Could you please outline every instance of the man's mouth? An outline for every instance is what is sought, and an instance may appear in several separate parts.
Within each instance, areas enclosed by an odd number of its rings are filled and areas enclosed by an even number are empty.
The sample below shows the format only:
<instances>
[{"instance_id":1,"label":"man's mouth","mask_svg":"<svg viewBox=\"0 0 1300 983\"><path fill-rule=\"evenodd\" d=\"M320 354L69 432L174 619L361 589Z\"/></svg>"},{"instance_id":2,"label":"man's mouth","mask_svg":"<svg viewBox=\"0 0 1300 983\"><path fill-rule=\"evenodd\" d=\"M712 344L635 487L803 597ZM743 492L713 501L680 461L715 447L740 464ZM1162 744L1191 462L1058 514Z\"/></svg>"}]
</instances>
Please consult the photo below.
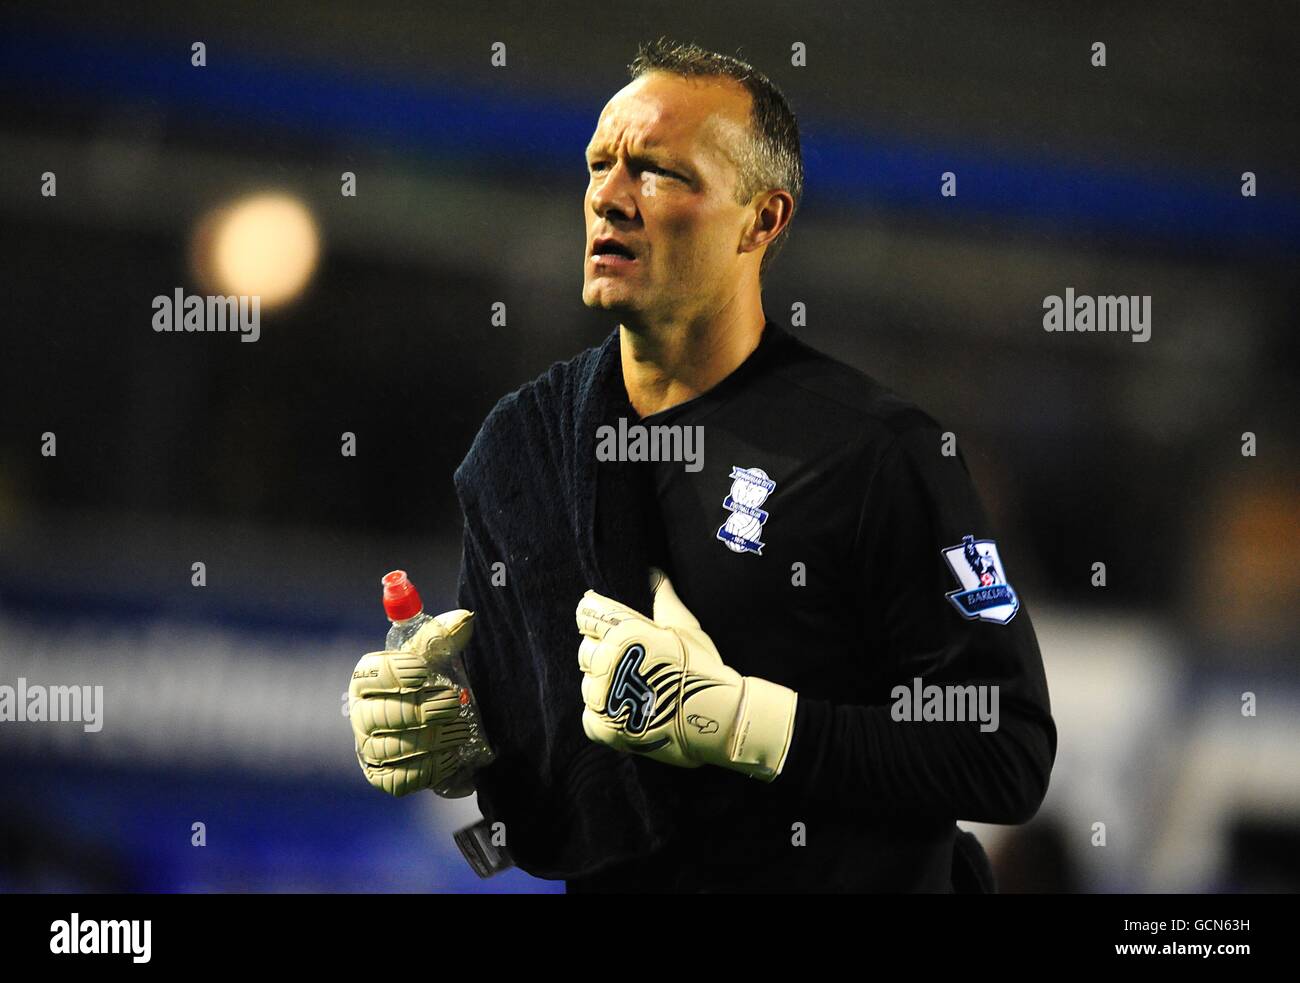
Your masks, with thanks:
<instances>
[{"instance_id":1,"label":"man's mouth","mask_svg":"<svg viewBox=\"0 0 1300 983\"><path fill-rule=\"evenodd\" d=\"M591 264L598 269L609 270L615 270L629 267L636 263L636 259L616 254L611 253L591 256Z\"/></svg>"},{"instance_id":2,"label":"man's mouth","mask_svg":"<svg viewBox=\"0 0 1300 983\"><path fill-rule=\"evenodd\" d=\"M594 241L590 257L593 264L604 267L613 268L629 264L636 261L636 257L632 249L624 243L612 237L599 237Z\"/></svg>"},{"instance_id":3,"label":"man's mouth","mask_svg":"<svg viewBox=\"0 0 1300 983\"><path fill-rule=\"evenodd\" d=\"M615 242L611 242L597 246L593 251L593 255L620 255L630 259L634 257L630 249L623 245Z\"/></svg>"}]
</instances>

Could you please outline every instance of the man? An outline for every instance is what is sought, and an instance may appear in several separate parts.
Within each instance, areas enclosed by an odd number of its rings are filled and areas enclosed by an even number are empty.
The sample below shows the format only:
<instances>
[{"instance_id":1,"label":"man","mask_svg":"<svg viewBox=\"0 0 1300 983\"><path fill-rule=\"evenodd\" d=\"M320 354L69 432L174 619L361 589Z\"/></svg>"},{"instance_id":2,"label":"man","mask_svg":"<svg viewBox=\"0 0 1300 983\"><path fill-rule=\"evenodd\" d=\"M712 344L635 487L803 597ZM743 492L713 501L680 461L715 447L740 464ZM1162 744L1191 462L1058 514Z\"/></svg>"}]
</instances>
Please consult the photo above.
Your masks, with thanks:
<instances>
[{"instance_id":1,"label":"man","mask_svg":"<svg viewBox=\"0 0 1300 983\"><path fill-rule=\"evenodd\" d=\"M463 652L496 761L473 776L485 816L524 870L565 880L569 891L991 890L987 859L955 820L1024 823L1040 806L1057 746L1038 646L962 464L931 418L860 373L804 345L764 316L761 277L783 242L803 191L797 121L772 83L739 60L663 41L641 47L628 85L606 104L589 145L583 302L618 315L620 327L600 346L555 367L497 404L455 477L467 524L460 593L461 609L416 643ZM396 795L435 785L456 768L444 735L455 704L410 666L410 654L376 653L366 659L400 665L376 688L354 687L358 755L370 781ZM704 440L700 467L629 451L616 460L596 453L596 434L616 427Z\"/></svg>"}]
</instances>

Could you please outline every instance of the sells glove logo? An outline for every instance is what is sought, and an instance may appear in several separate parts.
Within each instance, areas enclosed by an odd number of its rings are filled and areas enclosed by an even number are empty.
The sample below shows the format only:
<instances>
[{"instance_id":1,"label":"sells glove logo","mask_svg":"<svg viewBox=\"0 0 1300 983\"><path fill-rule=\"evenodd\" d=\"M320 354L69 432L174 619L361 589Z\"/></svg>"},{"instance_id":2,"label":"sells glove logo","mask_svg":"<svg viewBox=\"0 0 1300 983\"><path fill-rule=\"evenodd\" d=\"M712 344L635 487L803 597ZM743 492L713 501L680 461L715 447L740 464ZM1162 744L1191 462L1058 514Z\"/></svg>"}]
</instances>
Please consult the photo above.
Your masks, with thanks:
<instances>
[{"instance_id":1,"label":"sells glove logo","mask_svg":"<svg viewBox=\"0 0 1300 983\"><path fill-rule=\"evenodd\" d=\"M638 643L630 646L624 652L614 673L608 695L605 714L613 720L626 710L630 712L624 728L629 735L639 736L645 732L651 718L655 703L655 692L638 672L646 653L644 646Z\"/></svg>"},{"instance_id":2,"label":"sells glove logo","mask_svg":"<svg viewBox=\"0 0 1300 983\"><path fill-rule=\"evenodd\" d=\"M719 728L718 721L698 714L689 714L686 719L688 723L697 728L702 735L717 733Z\"/></svg>"},{"instance_id":3,"label":"sells glove logo","mask_svg":"<svg viewBox=\"0 0 1300 983\"><path fill-rule=\"evenodd\" d=\"M730 493L724 500L723 506L732 513L717 531L716 538L722 541L727 548L735 552L753 552L760 555L764 544L758 539L770 514L759 507L777 486L762 469L744 468L733 466L730 476L733 480Z\"/></svg>"},{"instance_id":4,"label":"sells glove logo","mask_svg":"<svg viewBox=\"0 0 1300 983\"><path fill-rule=\"evenodd\" d=\"M963 616L970 620L985 620L1000 624L1007 624L1019 609L1019 599L1007 581L995 542L991 540L975 540L972 535L965 535L960 545L943 549L942 553L962 587L945 595Z\"/></svg>"}]
</instances>

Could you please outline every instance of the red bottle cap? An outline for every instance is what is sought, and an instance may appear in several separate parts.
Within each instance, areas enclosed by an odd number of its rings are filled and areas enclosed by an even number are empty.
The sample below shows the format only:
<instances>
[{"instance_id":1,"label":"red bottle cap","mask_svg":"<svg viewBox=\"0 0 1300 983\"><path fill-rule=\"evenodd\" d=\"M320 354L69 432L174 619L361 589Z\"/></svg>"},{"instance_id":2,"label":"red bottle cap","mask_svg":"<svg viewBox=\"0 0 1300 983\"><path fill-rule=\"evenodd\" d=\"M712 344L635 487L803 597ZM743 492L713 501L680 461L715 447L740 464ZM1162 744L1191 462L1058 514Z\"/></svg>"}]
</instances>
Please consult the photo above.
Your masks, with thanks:
<instances>
[{"instance_id":1,"label":"red bottle cap","mask_svg":"<svg viewBox=\"0 0 1300 983\"><path fill-rule=\"evenodd\" d=\"M395 570L382 577L383 591L383 605L389 619L394 622L406 620L413 617L422 610L422 603L418 592L407 576L405 570Z\"/></svg>"}]
</instances>

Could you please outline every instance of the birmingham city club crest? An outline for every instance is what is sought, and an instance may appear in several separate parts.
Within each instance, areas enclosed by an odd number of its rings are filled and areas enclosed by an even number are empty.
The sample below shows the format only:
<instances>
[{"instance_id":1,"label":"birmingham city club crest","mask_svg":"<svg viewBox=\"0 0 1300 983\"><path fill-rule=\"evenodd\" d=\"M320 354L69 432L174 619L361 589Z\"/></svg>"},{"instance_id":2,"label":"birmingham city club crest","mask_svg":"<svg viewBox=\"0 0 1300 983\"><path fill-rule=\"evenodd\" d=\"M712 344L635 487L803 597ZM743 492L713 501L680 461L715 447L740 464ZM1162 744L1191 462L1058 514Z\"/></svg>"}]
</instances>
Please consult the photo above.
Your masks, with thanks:
<instances>
[{"instance_id":1,"label":"birmingham city club crest","mask_svg":"<svg viewBox=\"0 0 1300 983\"><path fill-rule=\"evenodd\" d=\"M762 469L733 467L730 474L732 484L730 492L723 501L723 506L731 513L717 532L716 537L728 548L737 553L752 552L761 555L763 544L760 539L764 523L769 519L769 513L760 507L777 486Z\"/></svg>"},{"instance_id":2,"label":"birmingham city club crest","mask_svg":"<svg viewBox=\"0 0 1300 983\"><path fill-rule=\"evenodd\" d=\"M943 555L961 585L959 589L945 595L964 617L971 620L983 620L1005 625L1013 618L1019 607L1018 597L1007 581L995 542L991 540L975 540L972 535L965 535L961 544L942 550Z\"/></svg>"}]
</instances>

